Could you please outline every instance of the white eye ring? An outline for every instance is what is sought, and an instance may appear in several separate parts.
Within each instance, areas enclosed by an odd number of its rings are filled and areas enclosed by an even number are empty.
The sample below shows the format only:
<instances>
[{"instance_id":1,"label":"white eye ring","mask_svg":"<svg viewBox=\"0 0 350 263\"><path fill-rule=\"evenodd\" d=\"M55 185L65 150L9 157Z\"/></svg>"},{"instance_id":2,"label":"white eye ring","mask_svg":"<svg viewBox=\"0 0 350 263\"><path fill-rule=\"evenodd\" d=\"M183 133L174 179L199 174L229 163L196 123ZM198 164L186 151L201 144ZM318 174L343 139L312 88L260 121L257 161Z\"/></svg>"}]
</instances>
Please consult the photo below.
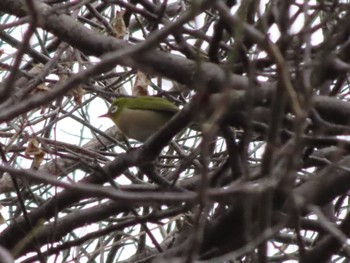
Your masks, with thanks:
<instances>
[{"instance_id":1,"label":"white eye ring","mask_svg":"<svg viewBox=\"0 0 350 263\"><path fill-rule=\"evenodd\" d=\"M117 112L118 108L117 106L111 106L110 110L110 114L111 113L113 114Z\"/></svg>"}]
</instances>

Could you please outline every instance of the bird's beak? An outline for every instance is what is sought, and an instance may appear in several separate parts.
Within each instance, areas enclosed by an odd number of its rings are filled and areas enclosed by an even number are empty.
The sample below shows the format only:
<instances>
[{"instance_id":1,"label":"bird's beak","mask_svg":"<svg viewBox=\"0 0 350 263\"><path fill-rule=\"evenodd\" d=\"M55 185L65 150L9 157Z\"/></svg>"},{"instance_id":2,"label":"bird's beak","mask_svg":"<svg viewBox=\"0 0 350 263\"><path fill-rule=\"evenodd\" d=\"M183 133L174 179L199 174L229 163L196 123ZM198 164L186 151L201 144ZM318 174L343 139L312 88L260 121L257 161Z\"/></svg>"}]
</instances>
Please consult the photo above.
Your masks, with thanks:
<instances>
[{"instance_id":1,"label":"bird's beak","mask_svg":"<svg viewBox=\"0 0 350 263\"><path fill-rule=\"evenodd\" d=\"M104 114L99 116L99 118L106 117L108 117L109 119L110 115L108 112Z\"/></svg>"}]
</instances>

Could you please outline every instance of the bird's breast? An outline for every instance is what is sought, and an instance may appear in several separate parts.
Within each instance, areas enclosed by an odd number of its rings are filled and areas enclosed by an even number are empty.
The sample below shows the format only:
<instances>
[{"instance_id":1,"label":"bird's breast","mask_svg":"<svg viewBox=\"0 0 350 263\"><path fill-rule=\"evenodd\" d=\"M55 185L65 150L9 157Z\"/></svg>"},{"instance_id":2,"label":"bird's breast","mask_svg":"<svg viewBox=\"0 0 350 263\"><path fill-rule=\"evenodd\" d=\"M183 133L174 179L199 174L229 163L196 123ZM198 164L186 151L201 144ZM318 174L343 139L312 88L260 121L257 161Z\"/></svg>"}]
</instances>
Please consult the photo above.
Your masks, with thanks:
<instances>
[{"instance_id":1,"label":"bird's breast","mask_svg":"<svg viewBox=\"0 0 350 263\"><path fill-rule=\"evenodd\" d=\"M157 131L171 118L173 114L169 112L161 112L149 110L143 110L131 109L125 108L116 123L119 128L127 137L143 142L147 140L151 135Z\"/></svg>"}]
</instances>

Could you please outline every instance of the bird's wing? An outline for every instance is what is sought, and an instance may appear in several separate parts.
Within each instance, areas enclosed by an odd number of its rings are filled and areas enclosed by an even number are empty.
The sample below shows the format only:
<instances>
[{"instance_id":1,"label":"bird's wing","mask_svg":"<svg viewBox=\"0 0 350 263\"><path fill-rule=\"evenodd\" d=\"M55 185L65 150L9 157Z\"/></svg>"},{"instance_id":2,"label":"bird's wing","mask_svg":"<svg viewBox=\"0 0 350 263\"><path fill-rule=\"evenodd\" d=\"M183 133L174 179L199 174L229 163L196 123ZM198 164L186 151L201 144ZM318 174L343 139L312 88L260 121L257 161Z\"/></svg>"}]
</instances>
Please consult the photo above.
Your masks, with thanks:
<instances>
[{"instance_id":1,"label":"bird's wing","mask_svg":"<svg viewBox=\"0 0 350 263\"><path fill-rule=\"evenodd\" d=\"M141 96L132 100L132 102L128 107L132 109L140 109L147 110L160 111L164 111L168 112L175 113L179 111L178 107L172 103L164 99L157 97Z\"/></svg>"}]
</instances>

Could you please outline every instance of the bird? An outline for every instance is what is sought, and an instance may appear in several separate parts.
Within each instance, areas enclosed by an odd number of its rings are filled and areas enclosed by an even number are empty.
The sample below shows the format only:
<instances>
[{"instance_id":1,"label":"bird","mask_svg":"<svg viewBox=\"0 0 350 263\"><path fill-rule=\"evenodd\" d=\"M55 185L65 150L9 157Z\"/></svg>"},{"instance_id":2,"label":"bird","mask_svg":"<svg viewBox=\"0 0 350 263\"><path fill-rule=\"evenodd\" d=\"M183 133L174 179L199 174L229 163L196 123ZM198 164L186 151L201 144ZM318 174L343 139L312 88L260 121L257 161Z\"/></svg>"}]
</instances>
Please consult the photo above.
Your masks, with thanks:
<instances>
[{"instance_id":1,"label":"bird","mask_svg":"<svg viewBox=\"0 0 350 263\"><path fill-rule=\"evenodd\" d=\"M121 97L113 100L111 105L107 113L100 116L101 117L107 117L111 119L123 134L127 137L144 143L150 136L156 132L170 120L179 110L178 106L167 100L159 97L145 96L140 96L138 97Z\"/></svg>"}]
</instances>

